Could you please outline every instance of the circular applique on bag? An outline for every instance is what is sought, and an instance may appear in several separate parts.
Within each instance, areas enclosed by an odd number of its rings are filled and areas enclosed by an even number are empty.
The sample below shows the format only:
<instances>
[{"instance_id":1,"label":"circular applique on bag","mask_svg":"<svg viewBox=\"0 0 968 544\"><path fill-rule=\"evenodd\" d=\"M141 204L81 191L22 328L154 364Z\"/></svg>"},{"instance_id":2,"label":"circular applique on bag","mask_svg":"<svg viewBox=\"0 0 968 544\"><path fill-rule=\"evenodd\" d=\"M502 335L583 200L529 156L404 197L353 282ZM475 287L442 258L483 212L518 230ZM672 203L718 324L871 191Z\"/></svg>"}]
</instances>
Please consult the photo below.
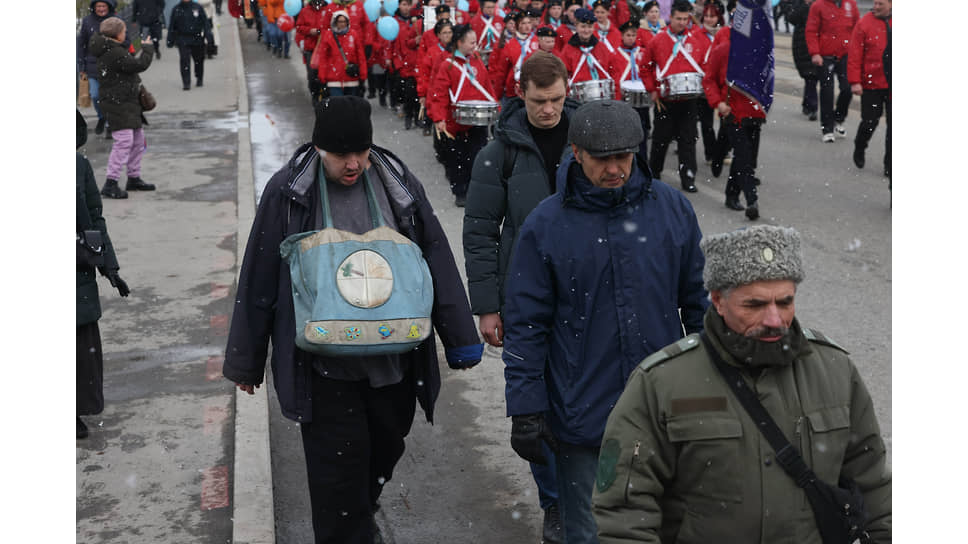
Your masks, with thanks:
<instances>
[{"instance_id":1,"label":"circular applique on bag","mask_svg":"<svg viewBox=\"0 0 968 544\"><path fill-rule=\"evenodd\" d=\"M371 250L360 250L349 255L340 265L337 271L337 285L339 293L349 304L361 308L374 308L386 303L392 294L393 282L393 275L389 264L383 256Z\"/></svg>"}]
</instances>

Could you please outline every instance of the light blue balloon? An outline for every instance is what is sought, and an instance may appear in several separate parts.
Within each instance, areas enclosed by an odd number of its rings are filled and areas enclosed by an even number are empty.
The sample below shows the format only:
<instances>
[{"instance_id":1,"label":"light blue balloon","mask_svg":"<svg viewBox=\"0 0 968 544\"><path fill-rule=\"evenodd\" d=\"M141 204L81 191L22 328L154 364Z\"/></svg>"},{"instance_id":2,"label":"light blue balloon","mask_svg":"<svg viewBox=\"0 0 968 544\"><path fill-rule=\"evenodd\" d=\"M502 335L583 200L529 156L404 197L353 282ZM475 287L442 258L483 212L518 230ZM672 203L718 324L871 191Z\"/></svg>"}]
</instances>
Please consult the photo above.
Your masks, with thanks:
<instances>
[{"instance_id":1,"label":"light blue balloon","mask_svg":"<svg viewBox=\"0 0 968 544\"><path fill-rule=\"evenodd\" d=\"M458 10L467 12L469 9L469 2L466 0L458 0L457 4L457 8Z\"/></svg>"},{"instance_id":2,"label":"light blue balloon","mask_svg":"<svg viewBox=\"0 0 968 544\"><path fill-rule=\"evenodd\" d=\"M399 2L398 0L384 0L383 7L387 14L391 16L395 14L398 8Z\"/></svg>"},{"instance_id":3,"label":"light blue balloon","mask_svg":"<svg viewBox=\"0 0 968 544\"><path fill-rule=\"evenodd\" d=\"M772 6L774 7L778 5L780 1L781 0L772 0Z\"/></svg>"},{"instance_id":4,"label":"light blue balloon","mask_svg":"<svg viewBox=\"0 0 968 544\"><path fill-rule=\"evenodd\" d=\"M302 4L301 0L285 0L284 5L284 9L286 13L295 18L300 12L302 8Z\"/></svg>"},{"instance_id":5,"label":"light blue balloon","mask_svg":"<svg viewBox=\"0 0 968 544\"><path fill-rule=\"evenodd\" d=\"M506 16L506 12L501 8L497 8L495 13L502 18L503 18Z\"/></svg>"},{"instance_id":6,"label":"light blue balloon","mask_svg":"<svg viewBox=\"0 0 968 544\"><path fill-rule=\"evenodd\" d=\"M381 7L380 0L366 0L364 4L364 9L368 18L371 22L375 22L379 18Z\"/></svg>"},{"instance_id":7,"label":"light blue balloon","mask_svg":"<svg viewBox=\"0 0 968 544\"><path fill-rule=\"evenodd\" d=\"M377 25L379 35L388 41L393 41L397 36L399 32L399 26L392 16L384 16L379 18Z\"/></svg>"}]
</instances>

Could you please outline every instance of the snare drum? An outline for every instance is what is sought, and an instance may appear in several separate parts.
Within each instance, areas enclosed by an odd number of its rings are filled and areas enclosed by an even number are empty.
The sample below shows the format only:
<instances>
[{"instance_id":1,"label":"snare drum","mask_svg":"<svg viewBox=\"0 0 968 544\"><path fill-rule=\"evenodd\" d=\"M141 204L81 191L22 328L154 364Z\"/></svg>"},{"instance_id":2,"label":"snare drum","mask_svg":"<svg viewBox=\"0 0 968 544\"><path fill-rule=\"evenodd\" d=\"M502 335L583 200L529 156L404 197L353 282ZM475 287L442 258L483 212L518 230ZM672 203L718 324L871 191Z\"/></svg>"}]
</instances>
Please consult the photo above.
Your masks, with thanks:
<instances>
[{"instance_id":1,"label":"snare drum","mask_svg":"<svg viewBox=\"0 0 968 544\"><path fill-rule=\"evenodd\" d=\"M660 85L661 95L672 100L683 100L695 98L703 96L702 79L702 74L695 72L680 73L669 75Z\"/></svg>"},{"instance_id":2,"label":"snare drum","mask_svg":"<svg viewBox=\"0 0 968 544\"><path fill-rule=\"evenodd\" d=\"M598 80L592 80L572 83L570 87L570 93L573 98L582 103L598 100L606 100L613 99L615 95L614 90L614 81L609 79L602 79Z\"/></svg>"},{"instance_id":3,"label":"snare drum","mask_svg":"<svg viewBox=\"0 0 968 544\"><path fill-rule=\"evenodd\" d=\"M646 90L642 81L634 80L621 82L622 99L634 108L647 108L651 106L651 99L650 95Z\"/></svg>"},{"instance_id":4,"label":"snare drum","mask_svg":"<svg viewBox=\"0 0 968 544\"><path fill-rule=\"evenodd\" d=\"M497 102L493 102L481 100L467 100L457 102L454 106L454 117L456 122L461 125L478 126L488 126L497 121L499 115Z\"/></svg>"}]
</instances>

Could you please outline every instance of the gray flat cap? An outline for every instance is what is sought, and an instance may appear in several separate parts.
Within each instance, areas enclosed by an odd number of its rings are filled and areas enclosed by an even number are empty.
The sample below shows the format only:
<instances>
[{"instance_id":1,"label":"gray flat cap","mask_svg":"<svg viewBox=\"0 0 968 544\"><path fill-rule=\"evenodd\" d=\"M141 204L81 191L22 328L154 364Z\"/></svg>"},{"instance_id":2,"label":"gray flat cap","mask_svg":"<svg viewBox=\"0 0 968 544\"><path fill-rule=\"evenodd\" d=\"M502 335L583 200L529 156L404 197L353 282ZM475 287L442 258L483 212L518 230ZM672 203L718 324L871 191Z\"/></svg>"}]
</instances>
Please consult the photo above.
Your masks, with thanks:
<instances>
[{"instance_id":1,"label":"gray flat cap","mask_svg":"<svg viewBox=\"0 0 968 544\"><path fill-rule=\"evenodd\" d=\"M586 151L595 157L638 151L639 145L644 138L644 134L638 114L631 106L624 102L612 100L596 100L582 105L570 118L568 136L569 142Z\"/></svg>"},{"instance_id":2,"label":"gray flat cap","mask_svg":"<svg viewBox=\"0 0 968 544\"><path fill-rule=\"evenodd\" d=\"M708 291L721 290L748 284L758 281L777 280L791 280L798 285L804 278L801 259L800 236L796 229L766 225L758 225L726 233L705 237L700 241L700 247L705 256L705 266L703 276L705 287Z\"/></svg>"}]
</instances>

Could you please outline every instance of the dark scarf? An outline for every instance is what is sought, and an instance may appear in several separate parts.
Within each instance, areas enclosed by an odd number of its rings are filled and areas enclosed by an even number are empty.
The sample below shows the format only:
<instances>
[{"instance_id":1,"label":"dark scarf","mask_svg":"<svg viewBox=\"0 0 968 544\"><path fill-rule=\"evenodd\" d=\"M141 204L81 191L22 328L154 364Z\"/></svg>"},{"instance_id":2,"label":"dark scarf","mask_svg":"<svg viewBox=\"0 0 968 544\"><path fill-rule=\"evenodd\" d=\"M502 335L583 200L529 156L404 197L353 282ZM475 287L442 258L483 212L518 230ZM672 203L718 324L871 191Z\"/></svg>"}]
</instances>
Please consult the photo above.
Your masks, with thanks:
<instances>
[{"instance_id":1,"label":"dark scarf","mask_svg":"<svg viewBox=\"0 0 968 544\"><path fill-rule=\"evenodd\" d=\"M733 359L733 363L758 371L768 367L780 367L789 365L797 358L810 353L809 343L802 334L802 329L794 317L788 333L778 342L766 342L746 337L729 329L716 310L714 305L710 305L704 318L704 328L707 334L714 343Z\"/></svg>"}]
</instances>

